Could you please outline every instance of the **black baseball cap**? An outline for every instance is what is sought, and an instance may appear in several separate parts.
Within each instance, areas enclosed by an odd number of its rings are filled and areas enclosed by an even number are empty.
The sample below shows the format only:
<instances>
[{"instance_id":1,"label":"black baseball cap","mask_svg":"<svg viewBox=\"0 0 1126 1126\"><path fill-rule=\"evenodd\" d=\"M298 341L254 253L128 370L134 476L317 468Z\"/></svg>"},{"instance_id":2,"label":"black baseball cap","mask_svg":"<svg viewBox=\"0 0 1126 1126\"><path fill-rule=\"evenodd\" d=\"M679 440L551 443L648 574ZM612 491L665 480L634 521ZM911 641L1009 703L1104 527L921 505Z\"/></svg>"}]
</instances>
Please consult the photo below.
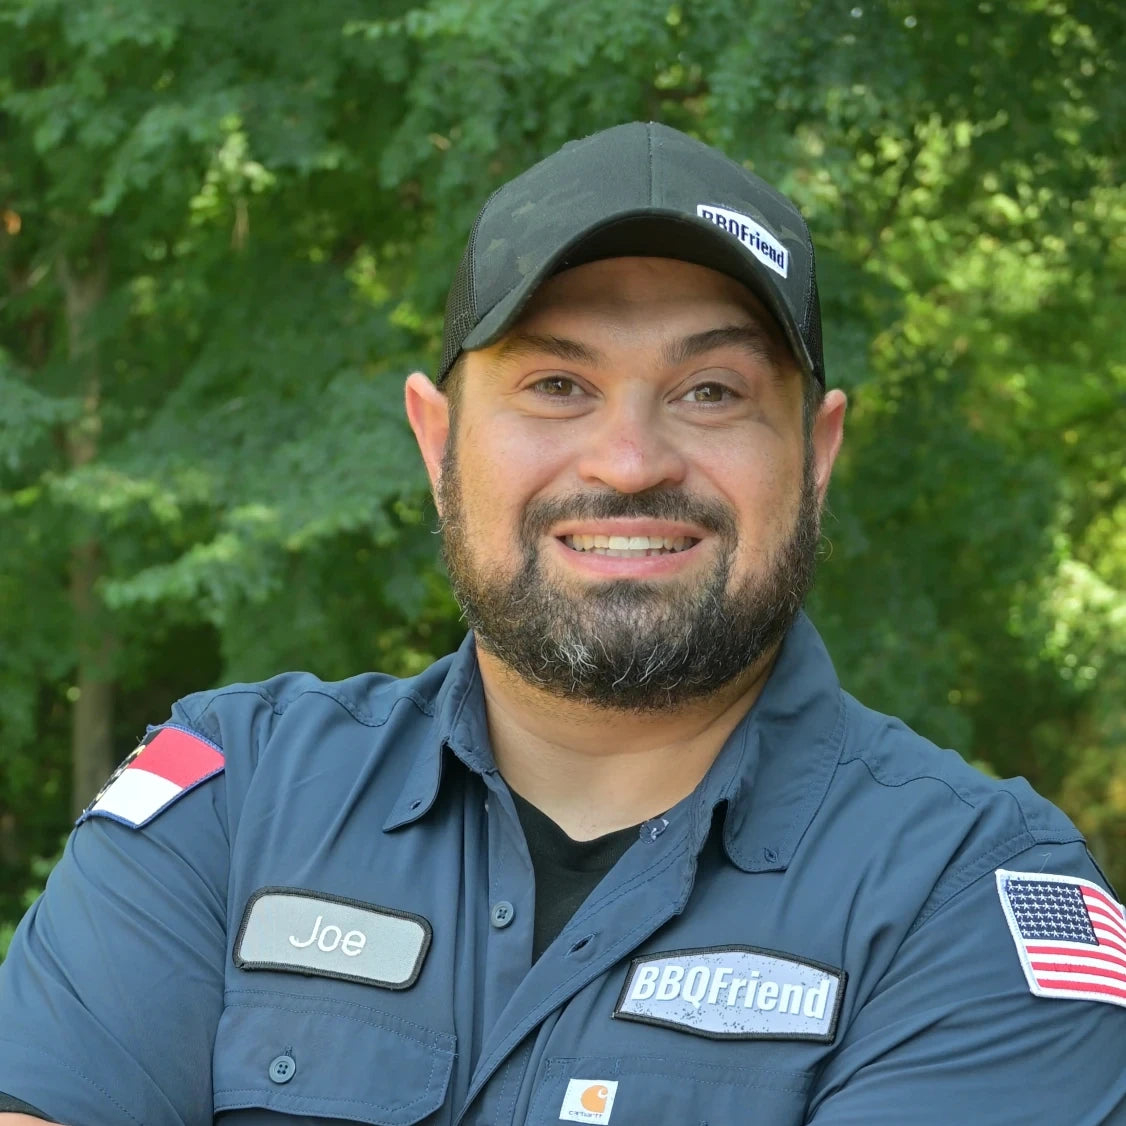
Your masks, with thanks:
<instances>
[{"instance_id":1,"label":"black baseball cap","mask_svg":"<svg viewBox=\"0 0 1126 1126\"><path fill-rule=\"evenodd\" d=\"M436 380L440 385L461 353L494 344L512 326L537 288L550 276L590 261L622 256L665 257L702 265L730 276L746 285L776 318L800 366L824 387L824 365L813 245L805 221L793 203L760 178L714 148L662 124L637 122L616 126L566 145L496 190L478 213L447 300L442 357Z\"/></svg>"}]
</instances>

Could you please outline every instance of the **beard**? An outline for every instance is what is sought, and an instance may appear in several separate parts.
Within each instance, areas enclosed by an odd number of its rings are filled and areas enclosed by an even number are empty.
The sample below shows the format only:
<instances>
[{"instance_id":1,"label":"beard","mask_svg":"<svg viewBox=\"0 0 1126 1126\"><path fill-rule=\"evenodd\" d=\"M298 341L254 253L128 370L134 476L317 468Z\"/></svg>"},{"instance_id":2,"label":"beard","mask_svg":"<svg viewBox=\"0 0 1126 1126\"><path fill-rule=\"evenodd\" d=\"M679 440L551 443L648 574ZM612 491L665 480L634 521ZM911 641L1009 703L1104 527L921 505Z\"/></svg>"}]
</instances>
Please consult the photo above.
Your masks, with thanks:
<instances>
[{"instance_id":1,"label":"beard","mask_svg":"<svg viewBox=\"0 0 1126 1126\"><path fill-rule=\"evenodd\" d=\"M766 558L764 571L731 584L738 530L732 509L722 503L664 488L631 494L603 492L531 502L524 511L518 532L522 563L516 574L505 575L474 557L457 468L456 450L452 432L444 457L438 492L444 555L453 593L478 643L527 682L560 697L616 711L655 713L714 695L768 654L786 633L812 585L820 533L820 508L814 482L812 448L807 444L799 509L789 536ZM629 518L634 517L693 524L714 534L718 549L708 573L693 580L655 583L625 578L570 587L544 574L539 545L548 530L560 520Z\"/></svg>"}]
</instances>

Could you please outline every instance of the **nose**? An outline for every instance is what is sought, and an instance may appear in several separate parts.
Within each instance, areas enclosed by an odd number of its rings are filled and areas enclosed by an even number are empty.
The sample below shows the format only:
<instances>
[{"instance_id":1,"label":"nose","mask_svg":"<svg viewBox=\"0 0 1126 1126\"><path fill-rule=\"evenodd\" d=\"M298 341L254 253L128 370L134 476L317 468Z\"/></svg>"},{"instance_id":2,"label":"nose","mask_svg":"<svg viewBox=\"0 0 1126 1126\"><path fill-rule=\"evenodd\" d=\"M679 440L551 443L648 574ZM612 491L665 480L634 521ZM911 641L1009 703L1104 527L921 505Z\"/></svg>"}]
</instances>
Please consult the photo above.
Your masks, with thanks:
<instances>
[{"instance_id":1,"label":"nose","mask_svg":"<svg viewBox=\"0 0 1126 1126\"><path fill-rule=\"evenodd\" d=\"M655 487L683 484L687 469L686 460L674 442L668 426L661 418L660 405L647 402L640 398L602 407L596 425L588 430L578 463L578 471L583 481L624 493L637 493Z\"/></svg>"}]
</instances>

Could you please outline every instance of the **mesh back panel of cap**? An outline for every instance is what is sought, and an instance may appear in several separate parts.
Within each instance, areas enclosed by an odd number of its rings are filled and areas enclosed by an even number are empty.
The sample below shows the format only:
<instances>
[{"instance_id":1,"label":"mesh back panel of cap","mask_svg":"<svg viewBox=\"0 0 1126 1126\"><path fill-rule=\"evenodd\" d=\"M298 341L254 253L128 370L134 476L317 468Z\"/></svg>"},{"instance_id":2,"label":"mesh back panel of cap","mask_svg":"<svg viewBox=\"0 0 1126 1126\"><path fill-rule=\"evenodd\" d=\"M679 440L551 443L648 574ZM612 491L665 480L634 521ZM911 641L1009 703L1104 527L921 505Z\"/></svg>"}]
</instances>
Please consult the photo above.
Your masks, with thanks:
<instances>
[{"instance_id":1,"label":"mesh back panel of cap","mask_svg":"<svg viewBox=\"0 0 1126 1126\"><path fill-rule=\"evenodd\" d=\"M478 233L482 219L495 197L503 188L497 188L488 198L478 214L471 229L466 249L459 263L446 303L442 355L436 381L439 385L444 381L455 361L468 334L479 321L473 282L473 264Z\"/></svg>"},{"instance_id":2,"label":"mesh back panel of cap","mask_svg":"<svg viewBox=\"0 0 1126 1126\"><path fill-rule=\"evenodd\" d=\"M472 235L469 244L459 264L447 299L441 361L437 376L439 384L446 378L460 351L462 343L477 321L477 313L472 289L471 268L474 239Z\"/></svg>"},{"instance_id":3,"label":"mesh back panel of cap","mask_svg":"<svg viewBox=\"0 0 1126 1126\"><path fill-rule=\"evenodd\" d=\"M821 384L823 388L826 384L826 379L823 352L822 325L817 282L815 272L811 277L811 289L809 305L806 315L807 324L803 332L813 365L813 375Z\"/></svg>"}]
</instances>

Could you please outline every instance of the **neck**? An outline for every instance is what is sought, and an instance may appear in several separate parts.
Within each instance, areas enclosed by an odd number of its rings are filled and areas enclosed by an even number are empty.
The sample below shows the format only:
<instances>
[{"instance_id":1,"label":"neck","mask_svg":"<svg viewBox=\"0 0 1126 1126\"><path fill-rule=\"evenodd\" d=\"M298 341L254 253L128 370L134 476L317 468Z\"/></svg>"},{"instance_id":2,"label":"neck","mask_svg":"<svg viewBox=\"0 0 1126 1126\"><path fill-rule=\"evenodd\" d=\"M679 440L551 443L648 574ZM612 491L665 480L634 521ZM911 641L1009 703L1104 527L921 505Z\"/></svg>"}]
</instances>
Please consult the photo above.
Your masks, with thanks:
<instances>
[{"instance_id":1,"label":"neck","mask_svg":"<svg viewBox=\"0 0 1126 1126\"><path fill-rule=\"evenodd\" d=\"M760 694L777 654L776 648L719 692L677 708L650 713L623 712L557 696L527 682L478 646L477 654L482 678L489 731L495 762L509 786L551 818L574 840L587 840L661 814L696 789L729 736Z\"/></svg>"}]
</instances>

